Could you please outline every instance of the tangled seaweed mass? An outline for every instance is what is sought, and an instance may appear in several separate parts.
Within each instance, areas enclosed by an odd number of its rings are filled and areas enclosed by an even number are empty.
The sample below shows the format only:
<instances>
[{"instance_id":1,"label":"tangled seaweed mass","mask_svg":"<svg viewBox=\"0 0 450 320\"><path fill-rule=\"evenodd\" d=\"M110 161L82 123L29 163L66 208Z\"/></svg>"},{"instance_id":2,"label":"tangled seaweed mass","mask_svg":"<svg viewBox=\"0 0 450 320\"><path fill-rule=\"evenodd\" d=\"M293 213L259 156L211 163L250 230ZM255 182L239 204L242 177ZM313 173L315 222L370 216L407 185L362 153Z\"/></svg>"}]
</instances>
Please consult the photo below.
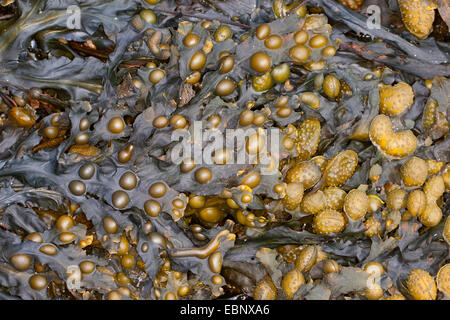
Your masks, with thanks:
<instances>
[{"instance_id":1,"label":"tangled seaweed mass","mask_svg":"<svg viewBox=\"0 0 450 320\"><path fill-rule=\"evenodd\" d=\"M361 300L450 299L450 269L449 260L450 121L449 12L448 1L418 0L261 1L213 0L87 0L1 0L0 15L0 299L148 299L230 299ZM218 148L218 136L234 131L233 144ZM199 152L175 161L173 156L189 145ZM235 160L240 153L247 161ZM195 133L200 126L202 137Z\"/></svg>"}]
</instances>

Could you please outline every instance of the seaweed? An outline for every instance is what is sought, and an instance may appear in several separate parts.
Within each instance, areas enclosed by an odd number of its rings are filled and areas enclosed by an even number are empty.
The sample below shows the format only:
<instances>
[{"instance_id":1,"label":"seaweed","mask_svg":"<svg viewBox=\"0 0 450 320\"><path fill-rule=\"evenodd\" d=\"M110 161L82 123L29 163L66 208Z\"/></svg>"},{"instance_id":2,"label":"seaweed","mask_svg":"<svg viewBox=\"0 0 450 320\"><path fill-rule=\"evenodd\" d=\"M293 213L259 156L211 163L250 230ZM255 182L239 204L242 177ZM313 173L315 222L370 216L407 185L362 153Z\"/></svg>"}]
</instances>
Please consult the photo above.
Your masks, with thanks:
<instances>
[{"instance_id":1,"label":"seaweed","mask_svg":"<svg viewBox=\"0 0 450 320\"><path fill-rule=\"evenodd\" d=\"M278 299L317 300L380 299L399 294L412 299L405 281L413 269L422 269L433 277L449 263L449 89L448 2L440 1L431 8L434 20L424 38L412 29L395 1L374 0L353 4L343 1L307 0L246 1L196 0L124 1L20 0L0 2L0 257L0 300L31 299ZM427 169L423 183L407 183L406 163L418 157ZM380 26L372 29L368 24L371 4L381 9ZM413 191L423 191L424 206L409 201ZM368 266L381 264L381 273L375 276ZM450 294L439 285L438 300ZM362 196L352 203L349 194L356 191ZM402 197L391 200L396 189ZM400 83L406 91L397 92Z\"/></svg>"}]
</instances>

